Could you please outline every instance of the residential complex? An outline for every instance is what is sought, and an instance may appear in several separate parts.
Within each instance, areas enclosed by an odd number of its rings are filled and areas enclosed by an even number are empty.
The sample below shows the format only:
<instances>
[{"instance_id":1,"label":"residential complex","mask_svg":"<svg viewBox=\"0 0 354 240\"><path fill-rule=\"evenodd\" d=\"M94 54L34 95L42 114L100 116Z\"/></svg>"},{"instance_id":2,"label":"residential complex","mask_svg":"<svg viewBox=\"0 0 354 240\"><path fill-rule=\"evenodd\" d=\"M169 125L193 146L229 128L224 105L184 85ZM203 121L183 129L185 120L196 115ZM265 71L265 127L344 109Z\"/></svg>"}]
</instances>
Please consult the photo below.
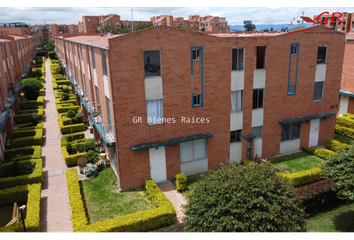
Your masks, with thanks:
<instances>
[{"instance_id":1,"label":"residential complex","mask_svg":"<svg viewBox=\"0 0 354 240\"><path fill-rule=\"evenodd\" d=\"M230 27L227 22L225 18L209 16L201 17L198 15L192 15L187 18L189 19L185 21L183 17L175 17L168 15L162 15L158 16L151 17L151 21L154 26L158 26L162 25L172 27L181 28L182 26L190 28L196 31L215 32L213 33L222 32L230 32Z\"/></svg>"},{"instance_id":2,"label":"residential complex","mask_svg":"<svg viewBox=\"0 0 354 240\"><path fill-rule=\"evenodd\" d=\"M0 107L1 111L0 116L0 156L3 160L3 152L5 149L6 139L7 135L11 139L14 123L13 116L19 112L19 107L18 102L22 79L30 76L30 61L36 56L35 48L35 44L33 36L27 35L18 35L12 34L10 35L0 35L0 60L3 62L0 65L0 88L1 100Z\"/></svg>"},{"instance_id":3,"label":"residential complex","mask_svg":"<svg viewBox=\"0 0 354 240\"><path fill-rule=\"evenodd\" d=\"M326 21L322 23L314 23L314 25L321 25L326 26L335 30L342 32L354 32L354 24L353 13L343 12L342 13L330 14L322 14L318 20L319 15L314 15L314 19L316 22L319 21L319 22ZM344 23L342 23L336 19L340 20Z\"/></svg>"},{"instance_id":4,"label":"residential complex","mask_svg":"<svg viewBox=\"0 0 354 240\"><path fill-rule=\"evenodd\" d=\"M280 154L293 152L305 147L323 145L326 138L334 138L334 133L345 43L345 34L323 26L315 26L294 32L239 34L204 34L162 25L129 34L107 35L81 35L71 36L67 34L54 37L56 52L66 70L78 99L94 128L96 140L101 139L107 148L108 156L118 177L120 186L124 190L130 189L144 185L144 179L151 178L157 181L172 180L179 171L190 175L218 168L227 161L240 162L244 159L252 159L257 155L265 158ZM318 31L322 34L310 34Z\"/></svg>"},{"instance_id":5,"label":"residential complex","mask_svg":"<svg viewBox=\"0 0 354 240\"><path fill-rule=\"evenodd\" d=\"M126 28L130 30L132 30L132 22L134 25L134 29L140 24L149 24L152 22L148 21L135 21L121 20L119 15L113 14L108 14L110 15L94 16L82 16L82 22L78 22L78 32L88 33L93 34L102 32L102 29L105 24L111 24L116 27L114 29L119 30L125 27Z\"/></svg>"},{"instance_id":6,"label":"residential complex","mask_svg":"<svg viewBox=\"0 0 354 240\"><path fill-rule=\"evenodd\" d=\"M41 35L45 40L49 40L53 41L55 35L67 33L69 34L73 34L78 32L78 26L73 24L68 25L64 24L45 24L40 25L35 25L31 28L33 28L37 35Z\"/></svg>"}]
</instances>

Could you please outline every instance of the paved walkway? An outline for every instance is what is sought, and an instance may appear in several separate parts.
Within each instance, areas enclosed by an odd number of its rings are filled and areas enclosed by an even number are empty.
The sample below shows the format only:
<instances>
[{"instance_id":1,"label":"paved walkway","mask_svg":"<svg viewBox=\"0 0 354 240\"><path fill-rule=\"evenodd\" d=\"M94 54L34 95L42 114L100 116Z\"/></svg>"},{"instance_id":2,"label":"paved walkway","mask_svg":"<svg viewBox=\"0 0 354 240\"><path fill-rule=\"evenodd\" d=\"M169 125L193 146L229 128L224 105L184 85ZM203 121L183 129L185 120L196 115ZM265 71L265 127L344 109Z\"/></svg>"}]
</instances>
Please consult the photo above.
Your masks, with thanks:
<instances>
[{"instance_id":1,"label":"paved walkway","mask_svg":"<svg viewBox=\"0 0 354 240\"><path fill-rule=\"evenodd\" d=\"M175 224L180 223L182 223L185 216L184 211L183 213L182 205L187 204L186 200L182 197L180 193L177 192L171 182L167 181L162 182L158 183L157 182L158 187L163 191L166 196L172 203L176 211L177 215L177 217L174 222Z\"/></svg>"},{"instance_id":2,"label":"paved walkway","mask_svg":"<svg viewBox=\"0 0 354 240\"><path fill-rule=\"evenodd\" d=\"M44 119L43 134L44 139L42 147L43 168L44 176L42 185L41 204L41 232L73 232L71 217L71 210L69 200L66 178L65 172L67 169L61 150L61 135L57 119L57 112L52 84L52 74L51 74L49 61L47 58L45 61L46 77L44 103Z\"/></svg>"}]
</instances>

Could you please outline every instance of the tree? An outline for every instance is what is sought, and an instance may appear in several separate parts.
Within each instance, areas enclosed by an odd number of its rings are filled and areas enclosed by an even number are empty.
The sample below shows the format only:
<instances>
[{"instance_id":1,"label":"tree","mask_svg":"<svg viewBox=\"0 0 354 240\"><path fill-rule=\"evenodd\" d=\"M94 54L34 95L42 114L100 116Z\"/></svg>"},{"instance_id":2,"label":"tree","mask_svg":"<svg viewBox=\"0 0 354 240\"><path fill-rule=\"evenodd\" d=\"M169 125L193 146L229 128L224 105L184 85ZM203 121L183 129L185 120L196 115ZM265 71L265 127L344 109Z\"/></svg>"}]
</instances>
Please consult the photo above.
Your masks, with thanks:
<instances>
[{"instance_id":1,"label":"tree","mask_svg":"<svg viewBox=\"0 0 354 240\"><path fill-rule=\"evenodd\" d=\"M37 99L39 95L39 90L43 87L41 82L35 78L27 78L22 81L22 85L21 90L25 92L24 94L26 99L29 100L37 100Z\"/></svg>"},{"instance_id":2,"label":"tree","mask_svg":"<svg viewBox=\"0 0 354 240\"><path fill-rule=\"evenodd\" d=\"M264 32L269 32L269 30L267 28L262 31Z\"/></svg>"},{"instance_id":3,"label":"tree","mask_svg":"<svg viewBox=\"0 0 354 240\"><path fill-rule=\"evenodd\" d=\"M111 20L108 24L107 22L103 24L102 31L104 33L108 33L108 32L112 34L118 34L118 32L115 28L112 21Z\"/></svg>"},{"instance_id":4,"label":"tree","mask_svg":"<svg viewBox=\"0 0 354 240\"><path fill-rule=\"evenodd\" d=\"M125 27L121 29L120 28L119 33L130 33L133 32Z\"/></svg>"},{"instance_id":5,"label":"tree","mask_svg":"<svg viewBox=\"0 0 354 240\"><path fill-rule=\"evenodd\" d=\"M146 23L142 24L138 24L135 30L137 31L152 27L153 27L153 24L149 23Z\"/></svg>"},{"instance_id":6,"label":"tree","mask_svg":"<svg viewBox=\"0 0 354 240\"><path fill-rule=\"evenodd\" d=\"M300 25L291 29L291 31L299 30L304 28L307 27L303 24L300 24ZM286 29L287 31L287 28Z\"/></svg>"},{"instance_id":7,"label":"tree","mask_svg":"<svg viewBox=\"0 0 354 240\"><path fill-rule=\"evenodd\" d=\"M186 231L199 232L233 232L237 231L242 232L253 232L276 231L286 232L299 231L305 231L304 212L302 208L301 201L294 188L277 175L274 169L268 166L262 165L241 166L236 164L231 164L216 171L210 171L204 174L201 180L197 182L190 187L190 193L188 197L188 203L185 207L186 218L184 219Z\"/></svg>"},{"instance_id":8,"label":"tree","mask_svg":"<svg viewBox=\"0 0 354 240\"><path fill-rule=\"evenodd\" d=\"M270 31L273 31L273 28L271 27Z\"/></svg>"},{"instance_id":9,"label":"tree","mask_svg":"<svg viewBox=\"0 0 354 240\"><path fill-rule=\"evenodd\" d=\"M245 31L252 31L256 29L256 26L255 25L251 23L248 23L244 25Z\"/></svg>"},{"instance_id":10,"label":"tree","mask_svg":"<svg viewBox=\"0 0 354 240\"><path fill-rule=\"evenodd\" d=\"M187 27L182 25L181 28L181 29L189 31L194 31L194 29L192 28Z\"/></svg>"},{"instance_id":11,"label":"tree","mask_svg":"<svg viewBox=\"0 0 354 240\"><path fill-rule=\"evenodd\" d=\"M323 169L325 172L325 177L333 182L333 190L337 192L337 196L339 199L350 200L354 201L354 145L350 145L337 152L333 155L327 160Z\"/></svg>"}]
</instances>

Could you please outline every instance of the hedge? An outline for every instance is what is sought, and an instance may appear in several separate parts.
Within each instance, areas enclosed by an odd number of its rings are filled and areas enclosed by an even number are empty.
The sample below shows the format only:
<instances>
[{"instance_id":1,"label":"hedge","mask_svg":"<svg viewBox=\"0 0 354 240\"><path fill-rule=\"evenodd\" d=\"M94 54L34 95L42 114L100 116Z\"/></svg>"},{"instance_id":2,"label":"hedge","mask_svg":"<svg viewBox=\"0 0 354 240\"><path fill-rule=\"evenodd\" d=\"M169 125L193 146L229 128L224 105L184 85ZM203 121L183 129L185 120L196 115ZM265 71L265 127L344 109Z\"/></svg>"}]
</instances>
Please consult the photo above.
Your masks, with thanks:
<instances>
[{"instance_id":1,"label":"hedge","mask_svg":"<svg viewBox=\"0 0 354 240\"><path fill-rule=\"evenodd\" d=\"M79 110L80 108L79 106L72 104L57 104L57 109L58 113L63 113L67 112L71 109L74 109Z\"/></svg>"},{"instance_id":2,"label":"hedge","mask_svg":"<svg viewBox=\"0 0 354 240\"><path fill-rule=\"evenodd\" d=\"M65 161L68 167L77 166L77 161L78 159L83 157L87 157L86 153L81 153L70 155L67 151L66 146L62 146L62 153Z\"/></svg>"},{"instance_id":3,"label":"hedge","mask_svg":"<svg viewBox=\"0 0 354 240\"><path fill-rule=\"evenodd\" d=\"M342 115L344 116L342 117L351 118L349 119L354 119L354 114L346 113Z\"/></svg>"},{"instance_id":4,"label":"hedge","mask_svg":"<svg viewBox=\"0 0 354 240\"><path fill-rule=\"evenodd\" d=\"M337 116L336 121L336 125L337 125L349 128L354 129L354 120L347 117L343 117Z\"/></svg>"},{"instance_id":5,"label":"hedge","mask_svg":"<svg viewBox=\"0 0 354 240\"><path fill-rule=\"evenodd\" d=\"M19 203L20 202L27 202L26 207L27 213L26 211L26 216L25 223L27 232L40 232L40 214L41 192L41 183L36 184L19 186L2 190L0 190L0 206L13 204L15 202ZM23 232L24 230L22 224L15 224L14 226L4 227L0 227L0 232Z\"/></svg>"},{"instance_id":6,"label":"hedge","mask_svg":"<svg viewBox=\"0 0 354 240\"><path fill-rule=\"evenodd\" d=\"M84 123L68 125L64 126L62 121L58 121L59 126L62 134L72 133L77 132L84 131L85 129L85 125Z\"/></svg>"},{"instance_id":7,"label":"hedge","mask_svg":"<svg viewBox=\"0 0 354 240\"><path fill-rule=\"evenodd\" d=\"M318 168L313 168L309 170L293 173L288 173L278 172L277 174L281 176L283 179L287 180L295 187L319 181L320 180L323 173L323 171L321 168L317 167Z\"/></svg>"},{"instance_id":8,"label":"hedge","mask_svg":"<svg viewBox=\"0 0 354 240\"><path fill-rule=\"evenodd\" d=\"M243 160L242 161L245 166L251 165L255 165L255 162L247 159Z\"/></svg>"},{"instance_id":9,"label":"hedge","mask_svg":"<svg viewBox=\"0 0 354 240\"><path fill-rule=\"evenodd\" d=\"M43 129L37 129L31 130L18 130L14 132L14 135L20 138L16 138L11 140L11 147L14 148L29 146L40 145L42 145L43 139ZM24 137L19 137L22 133Z\"/></svg>"},{"instance_id":10,"label":"hedge","mask_svg":"<svg viewBox=\"0 0 354 240\"><path fill-rule=\"evenodd\" d=\"M85 133L83 132L78 132L80 133L68 134L61 137L61 146L66 146L66 143L74 141L74 140L83 139L85 138ZM72 141L68 141L69 136L70 137L72 138Z\"/></svg>"},{"instance_id":11,"label":"hedge","mask_svg":"<svg viewBox=\"0 0 354 240\"><path fill-rule=\"evenodd\" d=\"M37 159L33 159L21 161L18 162L19 164L24 165L30 163L35 163L35 168L32 174L21 175L13 177L0 178L0 189L10 188L22 185L24 185L36 183L42 183L43 177L43 169L42 160L43 159L39 158ZM9 162L11 163L6 163L1 166L0 168L0 172L4 171L3 166L6 165L12 165L15 163Z\"/></svg>"},{"instance_id":12,"label":"hedge","mask_svg":"<svg viewBox=\"0 0 354 240\"><path fill-rule=\"evenodd\" d=\"M327 159L333 155L334 153L333 151L326 149L325 149L320 148L316 149L313 153L317 156L324 159Z\"/></svg>"},{"instance_id":13,"label":"hedge","mask_svg":"<svg viewBox=\"0 0 354 240\"><path fill-rule=\"evenodd\" d=\"M38 96L37 100L35 100L23 101L19 102L20 109L26 108L24 107L30 105L39 106L43 106L44 102L44 96Z\"/></svg>"},{"instance_id":14,"label":"hedge","mask_svg":"<svg viewBox=\"0 0 354 240\"><path fill-rule=\"evenodd\" d=\"M18 161L27 159L40 158L41 158L41 155L42 151L41 146L28 146L30 147L16 148L4 151L4 158L5 162L14 161Z\"/></svg>"},{"instance_id":15,"label":"hedge","mask_svg":"<svg viewBox=\"0 0 354 240\"><path fill-rule=\"evenodd\" d=\"M335 152L338 151L342 150L345 147L350 145L343 143L342 143L336 140L335 140L328 138L325 141L324 146L326 146L324 147Z\"/></svg>"},{"instance_id":16,"label":"hedge","mask_svg":"<svg viewBox=\"0 0 354 240\"><path fill-rule=\"evenodd\" d=\"M68 187L69 197L72 212L73 232L146 232L172 224L174 219L176 218L176 212L172 204L153 180L146 180L146 189L157 208L147 210L121 216L111 219L98 222L88 225L87 219L85 215L85 210L80 191L80 187L78 182L77 169L71 169L66 171L66 175Z\"/></svg>"},{"instance_id":17,"label":"hedge","mask_svg":"<svg viewBox=\"0 0 354 240\"><path fill-rule=\"evenodd\" d=\"M70 85L70 80L56 80L56 84L59 85Z\"/></svg>"},{"instance_id":18,"label":"hedge","mask_svg":"<svg viewBox=\"0 0 354 240\"><path fill-rule=\"evenodd\" d=\"M30 117L32 113L38 113L39 117L39 121L43 121L43 109L38 109L36 110L25 110L21 111L19 115L15 115L13 118L16 123L28 123Z\"/></svg>"},{"instance_id":19,"label":"hedge","mask_svg":"<svg viewBox=\"0 0 354 240\"><path fill-rule=\"evenodd\" d=\"M354 129L338 125L337 123L335 126L335 132L341 135L343 135L350 138L354 139Z\"/></svg>"},{"instance_id":20,"label":"hedge","mask_svg":"<svg viewBox=\"0 0 354 240\"><path fill-rule=\"evenodd\" d=\"M77 102L76 101L76 97L74 96L75 97L70 97L69 100L65 101L61 101L61 99L59 98L55 99L55 104L75 104L75 106Z\"/></svg>"},{"instance_id":21,"label":"hedge","mask_svg":"<svg viewBox=\"0 0 354 240\"><path fill-rule=\"evenodd\" d=\"M180 192L187 190L187 178L183 173L180 173L176 174L176 189L179 193Z\"/></svg>"},{"instance_id":22,"label":"hedge","mask_svg":"<svg viewBox=\"0 0 354 240\"><path fill-rule=\"evenodd\" d=\"M29 122L24 124L20 124L19 126L19 130L23 130L36 129L43 129L43 121L39 122L38 122L36 126L35 125L34 127L32 122Z\"/></svg>"}]
</instances>

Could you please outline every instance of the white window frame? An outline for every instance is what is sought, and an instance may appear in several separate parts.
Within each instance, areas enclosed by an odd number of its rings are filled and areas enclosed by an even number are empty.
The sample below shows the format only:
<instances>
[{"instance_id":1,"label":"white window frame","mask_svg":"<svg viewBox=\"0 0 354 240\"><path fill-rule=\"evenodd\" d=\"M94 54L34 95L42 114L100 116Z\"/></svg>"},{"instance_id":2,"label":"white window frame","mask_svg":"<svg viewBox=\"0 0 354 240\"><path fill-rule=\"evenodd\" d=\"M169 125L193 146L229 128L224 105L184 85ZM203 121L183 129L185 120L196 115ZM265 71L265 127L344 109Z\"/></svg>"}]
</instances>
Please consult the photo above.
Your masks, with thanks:
<instances>
[{"instance_id":1,"label":"white window frame","mask_svg":"<svg viewBox=\"0 0 354 240\"><path fill-rule=\"evenodd\" d=\"M197 161L201 160L208 159L208 143L207 139L201 139L199 140L191 141L180 143L180 163L182 164ZM202 142L200 141L204 141L205 145L205 157L197 158L195 158L196 150L195 148L196 142ZM182 158L184 154L183 153L183 148L187 148L188 147L193 147L193 156L191 161L190 158L186 160L183 160Z\"/></svg>"},{"instance_id":2,"label":"white window frame","mask_svg":"<svg viewBox=\"0 0 354 240\"><path fill-rule=\"evenodd\" d=\"M318 83L322 83L321 98L319 99L315 99L317 100L313 99L313 101L322 101L323 100L323 96L324 90L325 81L321 81L321 82L315 82L314 89L314 96L312 97L315 97L315 93L316 85Z\"/></svg>"},{"instance_id":3,"label":"white window frame","mask_svg":"<svg viewBox=\"0 0 354 240\"><path fill-rule=\"evenodd\" d=\"M236 91L231 91L231 113L243 112L243 90L238 90ZM236 92L241 92L241 110L237 111L239 110L232 111L233 101L232 95L238 93ZM234 106L235 104L235 110L237 107L237 100L235 96L235 101Z\"/></svg>"},{"instance_id":4,"label":"white window frame","mask_svg":"<svg viewBox=\"0 0 354 240\"><path fill-rule=\"evenodd\" d=\"M163 124L163 100L161 99L158 99L154 100L146 100L146 106L147 116L147 120L148 126L152 125ZM151 103L156 102L157 100L159 105L160 103L160 110L161 108L160 116L154 116L153 113L149 113L148 104ZM149 122L149 117L151 117L151 122ZM157 113L159 111L155 109L154 109ZM160 118L161 120L158 119Z\"/></svg>"}]
</instances>

